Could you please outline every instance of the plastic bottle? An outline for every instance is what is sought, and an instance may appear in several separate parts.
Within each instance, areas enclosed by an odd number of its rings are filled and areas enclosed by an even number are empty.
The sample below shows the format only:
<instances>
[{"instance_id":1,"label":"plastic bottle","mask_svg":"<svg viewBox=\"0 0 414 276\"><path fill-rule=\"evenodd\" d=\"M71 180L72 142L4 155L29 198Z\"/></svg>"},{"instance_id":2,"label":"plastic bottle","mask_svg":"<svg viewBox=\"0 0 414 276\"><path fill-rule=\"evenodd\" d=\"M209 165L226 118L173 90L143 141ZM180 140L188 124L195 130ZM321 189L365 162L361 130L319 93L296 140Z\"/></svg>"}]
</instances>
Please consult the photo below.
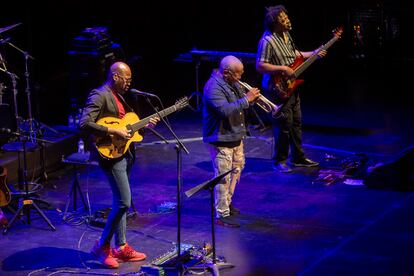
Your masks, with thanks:
<instances>
[{"instance_id":1,"label":"plastic bottle","mask_svg":"<svg viewBox=\"0 0 414 276\"><path fill-rule=\"evenodd\" d=\"M75 116L75 127L78 128L79 126L80 121L82 114L82 110L83 109L79 108Z\"/></svg>"},{"instance_id":2,"label":"plastic bottle","mask_svg":"<svg viewBox=\"0 0 414 276\"><path fill-rule=\"evenodd\" d=\"M83 139L79 139L78 144L78 153L84 154L85 152L84 143Z\"/></svg>"},{"instance_id":3,"label":"plastic bottle","mask_svg":"<svg viewBox=\"0 0 414 276\"><path fill-rule=\"evenodd\" d=\"M72 114L70 114L68 118L68 126L69 128L73 128L74 126L74 119Z\"/></svg>"}]
</instances>

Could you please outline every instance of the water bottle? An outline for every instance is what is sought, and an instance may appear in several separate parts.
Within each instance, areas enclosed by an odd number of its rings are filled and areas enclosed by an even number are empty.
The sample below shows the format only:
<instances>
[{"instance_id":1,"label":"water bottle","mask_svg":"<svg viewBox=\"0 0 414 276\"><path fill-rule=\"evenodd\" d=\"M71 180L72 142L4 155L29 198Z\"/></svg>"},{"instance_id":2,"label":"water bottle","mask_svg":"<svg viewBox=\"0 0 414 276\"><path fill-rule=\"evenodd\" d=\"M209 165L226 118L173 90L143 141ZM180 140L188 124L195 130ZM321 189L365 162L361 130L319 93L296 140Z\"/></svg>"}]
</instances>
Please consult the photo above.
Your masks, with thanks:
<instances>
[{"instance_id":1,"label":"water bottle","mask_svg":"<svg viewBox=\"0 0 414 276\"><path fill-rule=\"evenodd\" d=\"M75 127L78 128L79 126L80 120L82 116L82 110L83 109L79 108L75 116Z\"/></svg>"},{"instance_id":2,"label":"water bottle","mask_svg":"<svg viewBox=\"0 0 414 276\"><path fill-rule=\"evenodd\" d=\"M79 126L80 119L79 114L77 114L75 115L74 126L76 128L80 127Z\"/></svg>"},{"instance_id":3,"label":"water bottle","mask_svg":"<svg viewBox=\"0 0 414 276\"><path fill-rule=\"evenodd\" d=\"M68 126L69 128L73 128L74 126L74 118L72 114L70 114L68 118Z\"/></svg>"},{"instance_id":4,"label":"water bottle","mask_svg":"<svg viewBox=\"0 0 414 276\"><path fill-rule=\"evenodd\" d=\"M79 139L78 144L78 153L84 154L85 152L84 143L83 139Z\"/></svg>"}]
</instances>

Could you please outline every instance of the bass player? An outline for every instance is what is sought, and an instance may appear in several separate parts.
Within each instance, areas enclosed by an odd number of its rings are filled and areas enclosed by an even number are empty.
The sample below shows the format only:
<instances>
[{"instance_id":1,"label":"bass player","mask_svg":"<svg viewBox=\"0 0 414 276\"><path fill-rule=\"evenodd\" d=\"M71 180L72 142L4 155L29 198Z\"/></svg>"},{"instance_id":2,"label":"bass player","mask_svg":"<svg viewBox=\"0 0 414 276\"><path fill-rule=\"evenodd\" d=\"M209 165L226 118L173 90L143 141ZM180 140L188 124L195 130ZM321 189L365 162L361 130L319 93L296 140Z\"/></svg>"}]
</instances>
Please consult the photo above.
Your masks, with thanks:
<instances>
[{"instance_id":1,"label":"bass player","mask_svg":"<svg viewBox=\"0 0 414 276\"><path fill-rule=\"evenodd\" d=\"M279 172L286 173L293 171L287 162L289 154L289 144L291 152L290 155L291 159L290 165L298 167L312 167L320 165L306 157L302 147L301 111L299 94L296 90L289 98L285 98L279 93L277 85L274 82L274 77L279 75L287 79L293 79L295 76L294 71L289 65L293 64L296 58L301 57L305 59L310 57L316 53L320 57L326 56L326 50L319 48L312 52L304 52L297 50L289 33L292 28L285 6L280 5L267 8L265 19L265 31L258 44L258 49L256 63L256 68L259 73L263 74L262 84L264 96L277 104L283 104L283 105L277 116L271 118L274 140L274 149L273 153L274 169Z\"/></svg>"}]
</instances>

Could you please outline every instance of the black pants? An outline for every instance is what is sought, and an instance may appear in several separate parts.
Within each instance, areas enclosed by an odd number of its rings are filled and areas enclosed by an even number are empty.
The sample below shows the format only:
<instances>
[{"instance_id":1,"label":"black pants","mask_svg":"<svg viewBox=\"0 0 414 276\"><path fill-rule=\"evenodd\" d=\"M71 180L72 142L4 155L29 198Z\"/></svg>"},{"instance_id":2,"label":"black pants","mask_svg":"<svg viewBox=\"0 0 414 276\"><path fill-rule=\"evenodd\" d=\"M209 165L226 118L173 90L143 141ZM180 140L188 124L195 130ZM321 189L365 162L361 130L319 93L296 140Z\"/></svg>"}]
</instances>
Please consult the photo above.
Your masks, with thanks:
<instances>
[{"instance_id":1,"label":"black pants","mask_svg":"<svg viewBox=\"0 0 414 276\"><path fill-rule=\"evenodd\" d=\"M295 93L283 106L276 119L272 117L272 125L274 140L274 144L273 159L277 162L282 162L286 161L289 155L289 147L291 151L291 159L293 162L302 160L304 157L304 152L302 148L302 131L301 114L300 99L298 93Z\"/></svg>"}]
</instances>

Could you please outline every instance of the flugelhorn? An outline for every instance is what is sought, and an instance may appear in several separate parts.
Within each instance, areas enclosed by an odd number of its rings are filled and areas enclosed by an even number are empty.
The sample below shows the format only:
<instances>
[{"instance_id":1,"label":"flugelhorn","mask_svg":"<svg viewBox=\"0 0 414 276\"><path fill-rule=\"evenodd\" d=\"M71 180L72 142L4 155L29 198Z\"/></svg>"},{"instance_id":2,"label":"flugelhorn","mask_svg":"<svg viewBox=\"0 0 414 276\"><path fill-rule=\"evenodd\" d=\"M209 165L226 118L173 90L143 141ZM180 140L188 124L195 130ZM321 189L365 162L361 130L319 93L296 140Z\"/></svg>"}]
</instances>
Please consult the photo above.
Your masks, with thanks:
<instances>
[{"instance_id":1,"label":"flugelhorn","mask_svg":"<svg viewBox=\"0 0 414 276\"><path fill-rule=\"evenodd\" d=\"M260 94L258 98L255 102L256 104L266 112L271 114L274 115L278 112L281 106L282 105L278 106L269 100L261 94ZM239 84L245 88L245 89L250 90L253 88L248 84L239 80L236 80Z\"/></svg>"}]
</instances>

